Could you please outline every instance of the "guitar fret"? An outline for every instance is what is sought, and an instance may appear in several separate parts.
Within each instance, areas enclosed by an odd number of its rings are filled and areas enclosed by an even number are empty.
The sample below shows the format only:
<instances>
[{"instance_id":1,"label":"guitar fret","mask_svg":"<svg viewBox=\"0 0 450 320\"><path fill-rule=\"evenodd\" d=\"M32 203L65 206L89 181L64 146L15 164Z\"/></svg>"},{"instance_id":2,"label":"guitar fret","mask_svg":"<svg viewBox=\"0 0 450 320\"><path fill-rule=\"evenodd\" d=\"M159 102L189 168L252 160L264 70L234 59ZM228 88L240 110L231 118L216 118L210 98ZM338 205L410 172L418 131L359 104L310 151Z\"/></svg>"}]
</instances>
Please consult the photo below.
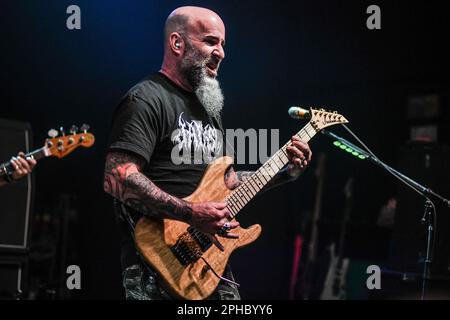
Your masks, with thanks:
<instances>
[{"instance_id":1,"label":"guitar fret","mask_svg":"<svg viewBox=\"0 0 450 320\"><path fill-rule=\"evenodd\" d=\"M260 170L259 170L255 172L255 178L257 178L258 182L257 180L258 185L260 188L261 190L262 188L265 184L267 182L261 174Z\"/></svg>"},{"instance_id":2,"label":"guitar fret","mask_svg":"<svg viewBox=\"0 0 450 320\"><path fill-rule=\"evenodd\" d=\"M242 206L243 202L242 203L242 198L240 196L237 192L234 192L234 198L233 198L238 205Z\"/></svg>"},{"instance_id":3,"label":"guitar fret","mask_svg":"<svg viewBox=\"0 0 450 320\"><path fill-rule=\"evenodd\" d=\"M237 205L234 199L233 198L233 193L231 193L226 199L228 205L231 206L232 209L240 209L237 206Z\"/></svg>"},{"instance_id":4,"label":"guitar fret","mask_svg":"<svg viewBox=\"0 0 450 320\"><path fill-rule=\"evenodd\" d=\"M261 175L259 177L263 179L264 182L262 183L266 184L270 179L271 178L267 179L266 178L268 175L270 178L270 175L264 167L265 166L262 166L260 171Z\"/></svg>"},{"instance_id":5,"label":"guitar fret","mask_svg":"<svg viewBox=\"0 0 450 320\"><path fill-rule=\"evenodd\" d=\"M277 167L279 166L277 165L275 160L274 159L269 163L271 164L269 164L272 170L275 174L276 175L281 168Z\"/></svg>"},{"instance_id":6,"label":"guitar fret","mask_svg":"<svg viewBox=\"0 0 450 320\"><path fill-rule=\"evenodd\" d=\"M307 130L303 130L301 131L300 131L298 136L300 137L298 138L304 139L304 138L306 134L310 139L311 137L308 131ZM301 132L304 131L303 133Z\"/></svg>"},{"instance_id":7,"label":"guitar fret","mask_svg":"<svg viewBox=\"0 0 450 320\"><path fill-rule=\"evenodd\" d=\"M252 196L255 196L249 188L247 184L245 182L241 185L244 190L246 194L247 195L248 195L250 199L254 197Z\"/></svg>"},{"instance_id":8,"label":"guitar fret","mask_svg":"<svg viewBox=\"0 0 450 320\"><path fill-rule=\"evenodd\" d=\"M285 146L284 149L281 150L283 154L286 158L288 161L289 158L285 150Z\"/></svg>"},{"instance_id":9,"label":"guitar fret","mask_svg":"<svg viewBox=\"0 0 450 320\"><path fill-rule=\"evenodd\" d=\"M271 170L270 166L267 166L267 164L264 164L263 167L264 171L266 172L268 177L267 182L268 183L273 176L272 170Z\"/></svg>"},{"instance_id":10,"label":"guitar fret","mask_svg":"<svg viewBox=\"0 0 450 320\"><path fill-rule=\"evenodd\" d=\"M279 156L280 163L282 164L281 168L283 168L289 161L288 157L284 154L283 154Z\"/></svg>"},{"instance_id":11,"label":"guitar fret","mask_svg":"<svg viewBox=\"0 0 450 320\"><path fill-rule=\"evenodd\" d=\"M235 193L236 196L235 199L239 204L241 207L241 209L244 205L245 207L245 203L243 202L241 197L239 195L237 190Z\"/></svg>"},{"instance_id":12,"label":"guitar fret","mask_svg":"<svg viewBox=\"0 0 450 320\"><path fill-rule=\"evenodd\" d=\"M234 208L233 210L232 207L229 205L227 205L227 208L230 213L230 217L233 218L235 217L233 216L235 216L237 212L234 212Z\"/></svg>"},{"instance_id":13,"label":"guitar fret","mask_svg":"<svg viewBox=\"0 0 450 320\"><path fill-rule=\"evenodd\" d=\"M235 205L240 211L241 207L234 193L232 193L230 197L230 199L233 204L234 205Z\"/></svg>"},{"instance_id":14,"label":"guitar fret","mask_svg":"<svg viewBox=\"0 0 450 320\"><path fill-rule=\"evenodd\" d=\"M281 170L284 166L285 165L278 154L278 151L275 155L274 161L278 169Z\"/></svg>"},{"instance_id":15,"label":"guitar fret","mask_svg":"<svg viewBox=\"0 0 450 320\"><path fill-rule=\"evenodd\" d=\"M252 190L253 196L255 196L259 190L255 190L254 185L255 184L253 184L251 179L249 179L245 182L247 183L248 181L248 185L251 190Z\"/></svg>"},{"instance_id":16,"label":"guitar fret","mask_svg":"<svg viewBox=\"0 0 450 320\"><path fill-rule=\"evenodd\" d=\"M232 209L231 211L233 215L236 215L240 210L240 208L238 206L234 205L230 208Z\"/></svg>"},{"instance_id":17,"label":"guitar fret","mask_svg":"<svg viewBox=\"0 0 450 320\"><path fill-rule=\"evenodd\" d=\"M227 201L227 208L231 211L232 211L236 209L235 206L234 202L232 201ZM228 198L227 200L229 200Z\"/></svg>"},{"instance_id":18,"label":"guitar fret","mask_svg":"<svg viewBox=\"0 0 450 320\"><path fill-rule=\"evenodd\" d=\"M237 193L246 201L247 201L251 200L247 197L247 195L244 190L243 191L241 186L237 187L239 188L236 188Z\"/></svg>"},{"instance_id":19,"label":"guitar fret","mask_svg":"<svg viewBox=\"0 0 450 320\"><path fill-rule=\"evenodd\" d=\"M242 184L242 188L244 188L245 192L248 194L250 194L250 198L251 198L257 194L255 193L250 189L249 185L245 182Z\"/></svg>"},{"instance_id":20,"label":"guitar fret","mask_svg":"<svg viewBox=\"0 0 450 320\"><path fill-rule=\"evenodd\" d=\"M261 189L261 187L260 189L256 180L256 176L252 176L248 181L250 181L251 185L255 191L256 193L260 191Z\"/></svg>"},{"instance_id":21,"label":"guitar fret","mask_svg":"<svg viewBox=\"0 0 450 320\"><path fill-rule=\"evenodd\" d=\"M269 178L267 182L269 182L271 178L275 175L270 166L270 164L267 164L267 163L263 165L264 170L268 173Z\"/></svg>"}]
</instances>

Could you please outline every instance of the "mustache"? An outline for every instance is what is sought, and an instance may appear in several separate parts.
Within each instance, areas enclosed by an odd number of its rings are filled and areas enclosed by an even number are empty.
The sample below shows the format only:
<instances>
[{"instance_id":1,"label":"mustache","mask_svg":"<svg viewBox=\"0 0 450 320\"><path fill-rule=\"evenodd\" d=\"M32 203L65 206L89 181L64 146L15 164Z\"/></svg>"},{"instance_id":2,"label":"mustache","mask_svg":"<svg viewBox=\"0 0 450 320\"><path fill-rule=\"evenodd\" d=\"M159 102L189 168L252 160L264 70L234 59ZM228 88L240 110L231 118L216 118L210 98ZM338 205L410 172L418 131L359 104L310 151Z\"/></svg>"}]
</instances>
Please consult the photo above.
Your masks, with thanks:
<instances>
[{"instance_id":1,"label":"mustache","mask_svg":"<svg viewBox=\"0 0 450 320\"><path fill-rule=\"evenodd\" d=\"M218 58L213 56L213 57L208 58L208 62L207 60L206 64L211 64L215 66L219 67L219 66L221 62L222 61Z\"/></svg>"}]
</instances>

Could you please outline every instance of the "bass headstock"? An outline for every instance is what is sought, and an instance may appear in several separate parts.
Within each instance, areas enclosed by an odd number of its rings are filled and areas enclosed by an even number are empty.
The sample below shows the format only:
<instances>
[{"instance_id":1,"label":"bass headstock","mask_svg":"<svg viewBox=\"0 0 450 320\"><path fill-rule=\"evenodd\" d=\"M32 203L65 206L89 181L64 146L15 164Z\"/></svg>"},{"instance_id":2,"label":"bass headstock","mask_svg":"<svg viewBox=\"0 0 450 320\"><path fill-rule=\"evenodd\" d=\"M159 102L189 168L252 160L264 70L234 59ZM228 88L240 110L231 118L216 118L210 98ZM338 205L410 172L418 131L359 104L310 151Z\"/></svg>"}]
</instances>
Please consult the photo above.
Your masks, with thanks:
<instances>
[{"instance_id":1,"label":"bass headstock","mask_svg":"<svg viewBox=\"0 0 450 320\"><path fill-rule=\"evenodd\" d=\"M88 132L90 126L83 124L79 132L78 127L72 126L70 130L70 134L65 134L64 130L61 126L59 133L56 129L50 129L48 134L51 138L46 139L45 145L47 150L47 156L53 156L58 158L62 158L73 152L76 148L81 147L88 148L92 146L95 142L95 138L93 134Z\"/></svg>"}]
</instances>

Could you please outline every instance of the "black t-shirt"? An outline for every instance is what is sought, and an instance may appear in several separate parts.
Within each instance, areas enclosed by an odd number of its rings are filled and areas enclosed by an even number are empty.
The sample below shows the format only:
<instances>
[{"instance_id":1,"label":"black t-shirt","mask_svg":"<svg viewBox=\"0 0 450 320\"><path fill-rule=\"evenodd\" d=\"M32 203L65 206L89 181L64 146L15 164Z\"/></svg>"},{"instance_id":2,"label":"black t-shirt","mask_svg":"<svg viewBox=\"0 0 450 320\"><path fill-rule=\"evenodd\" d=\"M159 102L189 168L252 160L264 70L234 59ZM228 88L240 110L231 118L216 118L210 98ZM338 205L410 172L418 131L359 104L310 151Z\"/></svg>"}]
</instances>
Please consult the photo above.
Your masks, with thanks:
<instances>
[{"instance_id":1,"label":"black t-shirt","mask_svg":"<svg viewBox=\"0 0 450 320\"><path fill-rule=\"evenodd\" d=\"M195 94L182 89L161 73L156 73L146 78L133 87L123 98L114 112L109 151L122 151L135 154L145 159L146 163L142 172L164 191L170 194L180 198L190 195L196 188L202 177L208 162L222 152L223 140L221 135L222 125L220 119L210 117L197 98ZM126 267L137 262L136 253L128 227L121 221L121 229L123 234L122 245L122 266ZM134 219L139 218L139 213L131 211Z\"/></svg>"}]
</instances>

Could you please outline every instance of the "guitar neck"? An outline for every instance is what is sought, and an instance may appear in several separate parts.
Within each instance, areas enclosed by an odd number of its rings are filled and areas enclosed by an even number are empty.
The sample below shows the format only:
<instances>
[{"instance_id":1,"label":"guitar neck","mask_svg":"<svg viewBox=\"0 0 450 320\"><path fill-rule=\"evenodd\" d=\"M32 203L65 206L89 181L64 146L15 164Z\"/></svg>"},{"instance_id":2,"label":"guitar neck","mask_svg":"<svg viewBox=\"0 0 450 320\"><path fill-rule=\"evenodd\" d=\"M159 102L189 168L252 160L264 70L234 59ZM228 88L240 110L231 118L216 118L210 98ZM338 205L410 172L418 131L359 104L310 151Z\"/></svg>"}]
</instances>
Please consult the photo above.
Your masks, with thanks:
<instances>
[{"instance_id":1,"label":"guitar neck","mask_svg":"<svg viewBox=\"0 0 450 320\"><path fill-rule=\"evenodd\" d=\"M39 160L47 156L49 156L48 148L44 146L44 147L41 148L33 151L29 153L25 154L25 158L31 157L35 159L35 160ZM4 163L0 165L0 177L5 175L9 172L13 172L14 168L11 162L10 161Z\"/></svg>"},{"instance_id":2,"label":"guitar neck","mask_svg":"<svg viewBox=\"0 0 450 320\"><path fill-rule=\"evenodd\" d=\"M227 198L227 207L230 212L230 218L234 218L240 210L270 182L277 173L289 163L289 160L286 149L292 143L289 141L279 150L273 155L256 171L243 183L229 194ZM296 134L303 141L307 142L318 132L309 121L309 123Z\"/></svg>"}]
</instances>

